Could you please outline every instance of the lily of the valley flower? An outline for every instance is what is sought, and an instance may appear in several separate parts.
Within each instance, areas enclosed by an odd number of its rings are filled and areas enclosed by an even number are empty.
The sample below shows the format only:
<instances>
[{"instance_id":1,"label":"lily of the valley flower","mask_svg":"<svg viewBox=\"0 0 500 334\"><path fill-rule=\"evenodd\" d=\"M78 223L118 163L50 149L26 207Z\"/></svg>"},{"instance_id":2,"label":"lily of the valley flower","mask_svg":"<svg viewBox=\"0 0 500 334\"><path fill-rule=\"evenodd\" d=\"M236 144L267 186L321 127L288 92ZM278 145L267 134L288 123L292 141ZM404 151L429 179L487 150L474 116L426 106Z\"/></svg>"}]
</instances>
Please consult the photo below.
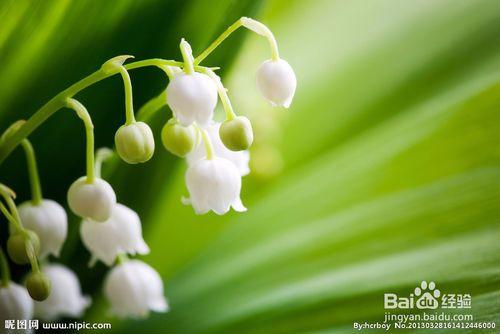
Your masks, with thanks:
<instances>
[{"instance_id":1,"label":"lily of the valley flower","mask_svg":"<svg viewBox=\"0 0 500 334\"><path fill-rule=\"evenodd\" d=\"M112 188L109 183L100 178L95 178L92 183L87 183L87 177L83 176L75 181L70 187L67 196L70 209L77 215L83 218L88 218L100 222L106 221L110 217L116 202L116 196Z\"/></svg>"},{"instance_id":2,"label":"lily of the valley flower","mask_svg":"<svg viewBox=\"0 0 500 334\"><path fill-rule=\"evenodd\" d=\"M168 104L179 121L183 126L188 126L195 122L201 125L205 125L209 123L212 118L215 107L217 103L217 88L211 79L207 75L200 73L194 72L190 74L184 73L176 74L170 82L167 87Z\"/></svg>"},{"instance_id":3,"label":"lily of the valley flower","mask_svg":"<svg viewBox=\"0 0 500 334\"><path fill-rule=\"evenodd\" d=\"M230 151L222 142L219 135L219 131L221 123L214 122L205 129L211 141L214 152L214 154L218 157L226 159L232 162L237 168L241 176L244 176L250 173L249 164L250 156L248 151ZM206 153L205 148L202 142L199 142L194 150L186 156L188 164L191 165L200 160L206 157Z\"/></svg>"},{"instance_id":4,"label":"lily of the valley flower","mask_svg":"<svg viewBox=\"0 0 500 334\"><path fill-rule=\"evenodd\" d=\"M186 174L186 184L191 198L182 200L186 204L191 204L197 214L204 214L211 210L220 215L227 213L231 207L236 211L240 212L247 211L243 205L240 198L241 184L241 177L237 168L233 163L226 159L218 157L214 157L210 159L204 158L195 162L188 167Z\"/></svg>"},{"instance_id":5,"label":"lily of the valley flower","mask_svg":"<svg viewBox=\"0 0 500 334\"><path fill-rule=\"evenodd\" d=\"M149 311L164 312L168 311L168 305L164 295L163 284L160 276L154 269L142 261L136 260L128 260L114 267L109 273L105 280L104 287L105 294L111 305L112 311L116 315L121 316L144 317L148 315Z\"/></svg>"},{"instance_id":6,"label":"lily of the valley flower","mask_svg":"<svg viewBox=\"0 0 500 334\"><path fill-rule=\"evenodd\" d=\"M282 59L276 60L267 60L261 64L257 71L256 78L257 86L263 96L274 106L281 106L288 108L292 101L296 88L297 82L295 74L288 62Z\"/></svg>"},{"instance_id":7,"label":"lily of the valley flower","mask_svg":"<svg viewBox=\"0 0 500 334\"><path fill-rule=\"evenodd\" d=\"M35 232L38 236L40 240L40 257L43 258L50 254L58 257L67 235L67 215L63 207L53 200L43 199L41 203L35 204L30 201L21 204L18 209L22 224L26 228Z\"/></svg>"},{"instance_id":8,"label":"lily of the valley flower","mask_svg":"<svg viewBox=\"0 0 500 334\"><path fill-rule=\"evenodd\" d=\"M35 302L35 315L41 319L49 321L57 319L61 317L72 317L76 318L81 316L86 308L89 306L91 301L89 297L82 295L80 284L78 279L74 272L64 266L57 264L51 264L42 267L42 271L49 279L52 283L52 289L50 295L46 300L39 302Z\"/></svg>"},{"instance_id":9,"label":"lily of the valley flower","mask_svg":"<svg viewBox=\"0 0 500 334\"><path fill-rule=\"evenodd\" d=\"M6 286L0 286L0 325L3 329L6 320L27 320L33 318L33 301L24 287L13 282L9 282Z\"/></svg>"},{"instance_id":10,"label":"lily of the valley flower","mask_svg":"<svg viewBox=\"0 0 500 334\"><path fill-rule=\"evenodd\" d=\"M119 254L126 253L133 255L138 254L145 254L149 253L149 248L143 239L140 219L136 212L121 204L116 204L110 218L104 222L97 222L90 220L84 220L81 225L80 232L82 240L87 249L91 252L94 259L99 259L109 266L111 266Z\"/></svg>"},{"instance_id":11,"label":"lily of the valley flower","mask_svg":"<svg viewBox=\"0 0 500 334\"><path fill-rule=\"evenodd\" d=\"M120 157L126 162L132 164L147 162L153 155L155 147L153 134L150 127L145 122L133 122L132 124L124 125L118 129L115 135L115 142L117 151Z\"/></svg>"}]
</instances>

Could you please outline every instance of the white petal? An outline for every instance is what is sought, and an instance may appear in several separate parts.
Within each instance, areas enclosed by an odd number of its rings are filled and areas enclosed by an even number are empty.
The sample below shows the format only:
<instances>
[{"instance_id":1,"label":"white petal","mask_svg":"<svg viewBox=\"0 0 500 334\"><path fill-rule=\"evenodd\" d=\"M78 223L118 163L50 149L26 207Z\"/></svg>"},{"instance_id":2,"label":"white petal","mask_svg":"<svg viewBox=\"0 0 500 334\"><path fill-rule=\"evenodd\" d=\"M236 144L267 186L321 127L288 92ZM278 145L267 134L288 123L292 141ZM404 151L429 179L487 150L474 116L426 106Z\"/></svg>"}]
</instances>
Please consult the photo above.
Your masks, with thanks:
<instances>
[{"instance_id":1,"label":"white petal","mask_svg":"<svg viewBox=\"0 0 500 334\"><path fill-rule=\"evenodd\" d=\"M268 60L262 63L257 71L256 78L257 86L262 95L273 105L282 106L288 108L292 101L296 88L297 82L295 74L292 68L287 61L281 59L277 60Z\"/></svg>"},{"instance_id":2,"label":"white petal","mask_svg":"<svg viewBox=\"0 0 500 334\"><path fill-rule=\"evenodd\" d=\"M195 121L201 125L207 124L211 121L215 107L217 103L217 89L215 85L207 75L199 73L188 74L181 73L174 76L167 87L167 94L168 98L167 102L169 106L182 125L187 126L191 125Z\"/></svg>"},{"instance_id":3,"label":"white petal","mask_svg":"<svg viewBox=\"0 0 500 334\"><path fill-rule=\"evenodd\" d=\"M23 226L35 232L40 239L41 248L40 251L40 257L43 258L50 254L58 257L67 235L67 216L65 210L56 201L44 199L40 204L35 205L31 202L25 202L19 206L19 213Z\"/></svg>"},{"instance_id":4,"label":"white petal","mask_svg":"<svg viewBox=\"0 0 500 334\"><path fill-rule=\"evenodd\" d=\"M89 218L101 222L107 220L110 216L114 206L116 203L116 196L111 186L107 182L100 178L95 178L93 183L87 183L87 177L83 176L74 182L70 187L68 191L68 203L72 211L77 215L83 218Z\"/></svg>"},{"instance_id":5,"label":"white petal","mask_svg":"<svg viewBox=\"0 0 500 334\"><path fill-rule=\"evenodd\" d=\"M29 295L25 287L22 286L13 282L9 282L8 286L0 287L0 326L4 326L6 320L21 320L25 319L28 320L33 318L33 301Z\"/></svg>"},{"instance_id":6,"label":"white petal","mask_svg":"<svg viewBox=\"0 0 500 334\"><path fill-rule=\"evenodd\" d=\"M190 201L197 213L205 213L208 208L218 214L225 214L229 209L232 203L234 203L239 199L241 188L241 177L235 165L226 159L216 157L210 160L202 159L197 161L189 166L186 172L186 183L190 196Z\"/></svg>"},{"instance_id":7,"label":"white petal","mask_svg":"<svg viewBox=\"0 0 500 334\"><path fill-rule=\"evenodd\" d=\"M129 260L112 268L105 280L104 286L105 294L111 305L113 313L120 316L145 317L151 310L159 312L164 312L168 310L167 302L163 294L163 284L159 275L153 268L141 261L137 260Z\"/></svg>"},{"instance_id":8,"label":"white petal","mask_svg":"<svg viewBox=\"0 0 500 334\"><path fill-rule=\"evenodd\" d=\"M95 222L91 220L84 220L81 225L80 232L82 240L87 249L91 252L94 257L102 261L109 266L112 265L118 255L122 253L137 254L145 254L149 253L149 249L142 236L142 230L139 216L131 209L121 204L117 203L114 208L110 218L104 222Z\"/></svg>"},{"instance_id":9,"label":"white petal","mask_svg":"<svg viewBox=\"0 0 500 334\"><path fill-rule=\"evenodd\" d=\"M35 315L45 320L54 320L63 317L70 317L77 318L83 315L86 308L90 305L91 301L90 297L82 295L80 284L78 279L74 272L64 266L57 264L52 264L42 267L43 273L48 277L51 282L51 292L49 296L46 300L39 302L35 302Z\"/></svg>"}]
</instances>

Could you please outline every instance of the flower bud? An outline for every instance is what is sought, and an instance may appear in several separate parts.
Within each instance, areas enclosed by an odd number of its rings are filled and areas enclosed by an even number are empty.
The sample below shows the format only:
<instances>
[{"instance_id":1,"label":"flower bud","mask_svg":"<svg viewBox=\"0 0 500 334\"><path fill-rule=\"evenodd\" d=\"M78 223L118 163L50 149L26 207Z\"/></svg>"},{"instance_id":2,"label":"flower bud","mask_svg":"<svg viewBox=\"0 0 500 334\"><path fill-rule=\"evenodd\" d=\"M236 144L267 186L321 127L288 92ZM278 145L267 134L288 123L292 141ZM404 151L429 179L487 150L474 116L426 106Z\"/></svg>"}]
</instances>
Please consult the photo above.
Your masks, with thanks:
<instances>
[{"instance_id":1,"label":"flower bud","mask_svg":"<svg viewBox=\"0 0 500 334\"><path fill-rule=\"evenodd\" d=\"M42 258L51 254L58 257L67 235L67 216L65 210L56 201L44 199L38 204L34 204L30 201L21 204L18 208L22 224L26 228L36 233L40 240L40 257Z\"/></svg>"},{"instance_id":2,"label":"flower bud","mask_svg":"<svg viewBox=\"0 0 500 334\"><path fill-rule=\"evenodd\" d=\"M28 245L31 244L36 255L38 255L40 250L40 242L38 236L32 231L27 230L22 232L15 233L10 236L7 241L7 250L10 257L12 261L18 264L25 264L30 262L27 250Z\"/></svg>"},{"instance_id":3,"label":"flower bud","mask_svg":"<svg viewBox=\"0 0 500 334\"><path fill-rule=\"evenodd\" d=\"M100 222L106 221L111 215L113 209L116 203L116 196L110 184L101 178L97 178L91 183L87 183L87 177L83 176L76 180L69 188L67 198L70 209L77 215L83 218L88 218Z\"/></svg>"},{"instance_id":4,"label":"flower bud","mask_svg":"<svg viewBox=\"0 0 500 334\"><path fill-rule=\"evenodd\" d=\"M213 81L207 75L195 72L191 74L182 73L175 76L168 85L166 90L168 98L167 103L175 115L182 125L188 126L195 122L201 125L206 125L212 118L215 107L217 103L217 89Z\"/></svg>"},{"instance_id":5,"label":"flower bud","mask_svg":"<svg viewBox=\"0 0 500 334\"><path fill-rule=\"evenodd\" d=\"M256 78L257 86L263 96L274 106L281 106L288 108L292 101L296 88L297 82L295 74L292 68L287 61L281 59L277 60L268 60L262 63L257 71Z\"/></svg>"},{"instance_id":6,"label":"flower bud","mask_svg":"<svg viewBox=\"0 0 500 334\"><path fill-rule=\"evenodd\" d=\"M42 301L46 299L50 295L51 287L51 283L49 279L41 272L31 272L28 276L26 282L26 286L29 293L32 298L37 301Z\"/></svg>"},{"instance_id":7,"label":"flower bud","mask_svg":"<svg viewBox=\"0 0 500 334\"><path fill-rule=\"evenodd\" d=\"M121 126L117 131L115 135L115 143L119 156L126 162L130 164L142 163L148 161L153 155L155 146L153 134L149 126L143 122L133 122L135 123Z\"/></svg>"},{"instance_id":8,"label":"flower bud","mask_svg":"<svg viewBox=\"0 0 500 334\"><path fill-rule=\"evenodd\" d=\"M180 157L184 157L193 150L198 140L197 132L193 126L189 126L185 127L175 122L168 121L163 128L161 134L162 142L165 148L171 153Z\"/></svg>"},{"instance_id":9,"label":"flower bud","mask_svg":"<svg viewBox=\"0 0 500 334\"><path fill-rule=\"evenodd\" d=\"M248 149L251 145L253 141L253 133L251 124L248 118L243 116L239 116L233 119L227 120L222 123L219 130L219 134L222 141L227 148L233 151L242 151Z\"/></svg>"}]
</instances>

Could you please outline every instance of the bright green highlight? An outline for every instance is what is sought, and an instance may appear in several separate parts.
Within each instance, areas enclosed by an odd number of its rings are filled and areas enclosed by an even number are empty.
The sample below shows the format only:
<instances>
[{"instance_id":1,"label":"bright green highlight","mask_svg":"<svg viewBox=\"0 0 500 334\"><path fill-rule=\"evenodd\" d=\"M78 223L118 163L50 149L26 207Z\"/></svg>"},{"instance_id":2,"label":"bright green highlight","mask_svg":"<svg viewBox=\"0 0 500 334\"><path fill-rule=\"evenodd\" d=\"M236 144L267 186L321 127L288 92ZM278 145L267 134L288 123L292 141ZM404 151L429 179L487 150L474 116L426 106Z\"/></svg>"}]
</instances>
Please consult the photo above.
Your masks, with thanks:
<instances>
[{"instance_id":1,"label":"bright green highlight","mask_svg":"<svg viewBox=\"0 0 500 334\"><path fill-rule=\"evenodd\" d=\"M191 47L188 42L184 39L182 39L180 44L180 48L181 52L184 62L184 70L186 74L190 74L194 73L194 61Z\"/></svg>"}]
</instances>

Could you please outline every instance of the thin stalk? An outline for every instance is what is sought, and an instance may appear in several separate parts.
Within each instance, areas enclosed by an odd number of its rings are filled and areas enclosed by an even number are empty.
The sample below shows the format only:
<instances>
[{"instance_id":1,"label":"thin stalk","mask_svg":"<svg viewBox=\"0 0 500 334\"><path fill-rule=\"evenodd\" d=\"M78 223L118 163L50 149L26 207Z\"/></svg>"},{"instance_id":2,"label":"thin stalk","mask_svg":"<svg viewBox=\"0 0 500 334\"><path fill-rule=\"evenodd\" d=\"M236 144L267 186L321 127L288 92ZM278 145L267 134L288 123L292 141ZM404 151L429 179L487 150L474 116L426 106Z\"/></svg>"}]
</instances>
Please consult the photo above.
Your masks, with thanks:
<instances>
[{"instance_id":1,"label":"thin stalk","mask_svg":"<svg viewBox=\"0 0 500 334\"><path fill-rule=\"evenodd\" d=\"M26 250L29 261L33 272L38 273L36 272L40 272L39 266L35 251L32 243L28 241L28 238L27 241L25 243Z\"/></svg>"},{"instance_id":2,"label":"thin stalk","mask_svg":"<svg viewBox=\"0 0 500 334\"><path fill-rule=\"evenodd\" d=\"M229 98L227 92L226 88L224 87L220 78L215 72L210 69L205 69L203 72L209 76L214 82L216 84L219 96L221 100L226 117L226 120L231 120L235 118L236 116Z\"/></svg>"},{"instance_id":3,"label":"thin stalk","mask_svg":"<svg viewBox=\"0 0 500 334\"><path fill-rule=\"evenodd\" d=\"M101 171L103 162L112 157L114 153L113 150L112 150L108 148L105 147L98 149L96 153L95 164L95 176L97 177L101 177Z\"/></svg>"},{"instance_id":4,"label":"thin stalk","mask_svg":"<svg viewBox=\"0 0 500 334\"><path fill-rule=\"evenodd\" d=\"M13 135L6 140L0 147L0 164L6 159L22 140L26 138L51 116L66 105L67 98L72 97L83 90L94 84L118 73L118 70L105 73L100 69L77 82L58 94L50 100L29 118L23 126ZM164 65L179 67L183 66L182 62L154 58L130 63L124 66L128 70L152 66L159 67ZM205 67L199 66L195 66L195 70L200 71Z\"/></svg>"},{"instance_id":5,"label":"thin stalk","mask_svg":"<svg viewBox=\"0 0 500 334\"><path fill-rule=\"evenodd\" d=\"M33 147L31 143L28 139L23 139L21 144L25 153L28 169L30 183L32 196L32 202L35 206L42 202L42 194L39 175L37 165L36 156Z\"/></svg>"},{"instance_id":6,"label":"thin stalk","mask_svg":"<svg viewBox=\"0 0 500 334\"><path fill-rule=\"evenodd\" d=\"M204 130L195 123L194 124L196 128L200 134L203 141L206 154L206 159L208 160L212 160L215 156L212 143L205 130Z\"/></svg>"},{"instance_id":7,"label":"thin stalk","mask_svg":"<svg viewBox=\"0 0 500 334\"><path fill-rule=\"evenodd\" d=\"M86 108L78 101L72 98L68 98L66 102L66 107L74 110L77 114L80 119L84 122L86 134L86 167L87 183L91 183L95 180L94 167L94 129L92 121L90 116Z\"/></svg>"},{"instance_id":8,"label":"thin stalk","mask_svg":"<svg viewBox=\"0 0 500 334\"><path fill-rule=\"evenodd\" d=\"M129 125L135 122L135 117L134 113L133 104L132 85L129 73L128 72L125 68L124 66L120 66L119 71L123 79L124 84L125 96L126 118L126 125Z\"/></svg>"},{"instance_id":9,"label":"thin stalk","mask_svg":"<svg viewBox=\"0 0 500 334\"><path fill-rule=\"evenodd\" d=\"M17 230L15 231L22 231L23 229L21 225L19 223L11 214L4 204L0 202L0 210L4 215L12 226Z\"/></svg>"},{"instance_id":10,"label":"thin stalk","mask_svg":"<svg viewBox=\"0 0 500 334\"><path fill-rule=\"evenodd\" d=\"M266 38L268 41L271 51L271 59L276 61L280 59L279 54L278 46L275 38L273 34L269 28L260 22L246 17L242 17L239 19L229 27L207 48L200 54L194 59L194 65L198 65L211 53L227 38L235 31L242 26Z\"/></svg>"},{"instance_id":11,"label":"thin stalk","mask_svg":"<svg viewBox=\"0 0 500 334\"><path fill-rule=\"evenodd\" d=\"M9 284L10 280L10 271L7 259L5 254L2 248L0 246L0 260L1 278L1 282L0 286L5 287Z\"/></svg>"},{"instance_id":12,"label":"thin stalk","mask_svg":"<svg viewBox=\"0 0 500 334\"><path fill-rule=\"evenodd\" d=\"M230 26L214 41L200 54L194 59L194 64L197 65L199 64L211 53L227 38L235 31L242 26L242 22L241 18L234 23Z\"/></svg>"}]
</instances>

